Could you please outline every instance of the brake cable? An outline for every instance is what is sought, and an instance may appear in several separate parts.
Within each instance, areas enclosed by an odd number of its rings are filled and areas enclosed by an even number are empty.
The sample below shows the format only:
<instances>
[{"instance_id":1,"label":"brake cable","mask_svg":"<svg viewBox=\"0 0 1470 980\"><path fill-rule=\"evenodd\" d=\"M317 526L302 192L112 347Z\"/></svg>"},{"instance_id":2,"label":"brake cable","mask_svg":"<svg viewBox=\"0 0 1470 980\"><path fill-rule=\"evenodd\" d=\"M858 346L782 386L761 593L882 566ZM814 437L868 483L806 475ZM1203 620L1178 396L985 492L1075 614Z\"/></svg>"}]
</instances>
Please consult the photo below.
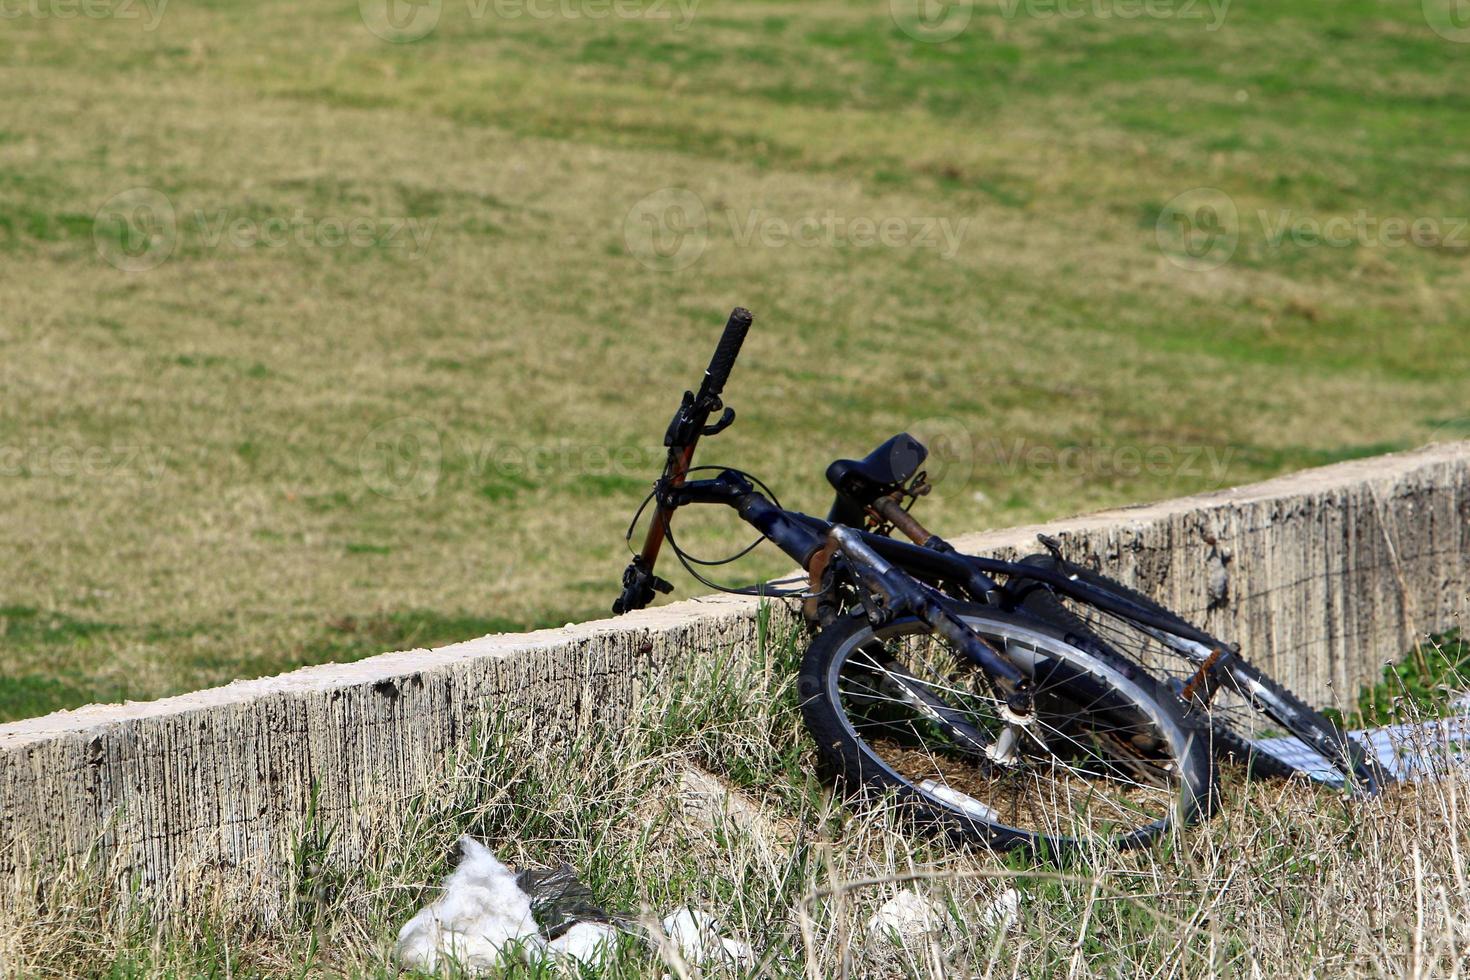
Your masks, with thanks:
<instances>
[{"instance_id":1,"label":"brake cable","mask_svg":"<svg viewBox=\"0 0 1470 980\"><path fill-rule=\"evenodd\" d=\"M730 564L748 555L766 539L759 535L750 545L727 557L715 560L704 560L687 552L678 545L671 522L665 526L666 539L684 569L701 584L716 591L729 594L778 598L795 598L806 594L804 589L771 590L771 586L782 586L800 582L805 583L805 579L799 576L745 587L731 587L710 580L693 566L715 567ZM726 466L702 465L686 469L686 476L691 473L715 470L731 472L747 480L761 490L777 508L781 507L779 500L769 486L749 472ZM625 535L625 542L632 552L631 540L638 522L649 504L657 497L660 487L656 485L636 511Z\"/></svg>"}]
</instances>

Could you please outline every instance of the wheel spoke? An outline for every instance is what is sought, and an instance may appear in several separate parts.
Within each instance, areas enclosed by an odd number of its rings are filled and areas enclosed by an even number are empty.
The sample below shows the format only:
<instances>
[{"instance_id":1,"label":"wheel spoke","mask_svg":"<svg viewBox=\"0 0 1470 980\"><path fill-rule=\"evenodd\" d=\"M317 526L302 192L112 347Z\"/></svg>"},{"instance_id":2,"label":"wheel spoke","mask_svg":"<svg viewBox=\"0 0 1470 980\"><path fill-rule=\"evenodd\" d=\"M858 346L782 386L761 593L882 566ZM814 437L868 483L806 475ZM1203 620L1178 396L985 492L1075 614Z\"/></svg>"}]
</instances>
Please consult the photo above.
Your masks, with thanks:
<instances>
[{"instance_id":1,"label":"wheel spoke","mask_svg":"<svg viewBox=\"0 0 1470 980\"><path fill-rule=\"evenodd\" d=\"M1089 656L1060 644L1029 641L1019 648L1031 667L1036 711L1020 726L1003 713L1004 703L983 673L935 637L909 634L890 641L867 641L853 650L837 685L850 726L882 765L915 787L930 785L929 797L973 819L1004 821L1007 826L1030 834L1076 836L1082 828L1111 835L1164 824L1171 815L1178 790L1178 768L1172 756L1151 759L1142 747L1165 744L1151 722ZM990 745L1006 728L1019 727L1021 737L1002 763L975 751L979 739L955 737L960 725L981 734ZM986 637L1005 650L1010 636Z\"/></svg>"}]
</instances>

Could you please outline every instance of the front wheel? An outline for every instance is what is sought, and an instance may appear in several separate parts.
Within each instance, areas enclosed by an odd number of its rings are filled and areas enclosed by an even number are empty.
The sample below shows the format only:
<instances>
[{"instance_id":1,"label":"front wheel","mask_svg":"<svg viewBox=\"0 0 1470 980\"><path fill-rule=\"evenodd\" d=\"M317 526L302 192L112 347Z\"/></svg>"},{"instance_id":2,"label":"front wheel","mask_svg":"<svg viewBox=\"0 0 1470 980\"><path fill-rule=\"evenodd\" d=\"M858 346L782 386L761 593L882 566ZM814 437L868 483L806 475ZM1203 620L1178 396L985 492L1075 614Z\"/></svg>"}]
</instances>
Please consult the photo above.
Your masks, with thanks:
<instances>
[{"instance_id":1,"label":"front wheel","mask_svg":"<svg viewBox=\"0 0 1470 980\"><path fill-rule=\"evenodd\" d=\"M955 610L970 628L1019 667L1032 684L1035 712L1019 722L983 672L915 618L900 619L875 630L860 613L842 617L823 629L805 654L800 675L803 715L822 758L847 787L875 795L887 795L958 836L1004 850L1019 847L1056 853L1098 843L1123 847L1140 845L1208 813L1211 799L1212 773L1208 734L1187 722L1174 700L1147 677L1134 677L1066 642L1062 630L1027 615L960 603Z\"/></svg>"}]
</instances>

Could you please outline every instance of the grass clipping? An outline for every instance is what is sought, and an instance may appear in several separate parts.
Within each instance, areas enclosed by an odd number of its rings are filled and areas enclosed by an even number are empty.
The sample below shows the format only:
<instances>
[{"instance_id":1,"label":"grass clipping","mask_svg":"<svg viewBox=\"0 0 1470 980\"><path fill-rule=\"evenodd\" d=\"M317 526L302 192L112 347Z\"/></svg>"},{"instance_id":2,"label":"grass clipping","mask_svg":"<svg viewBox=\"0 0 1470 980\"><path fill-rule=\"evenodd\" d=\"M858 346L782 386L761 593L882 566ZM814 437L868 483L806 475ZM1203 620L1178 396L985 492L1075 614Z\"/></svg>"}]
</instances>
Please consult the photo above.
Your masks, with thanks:
<instances>
[{"instance_id":1,"label":"grass clipping","mask_svg":"<svg viewBox=\"0 0 1470 980\"><path fill-rule=\"evenodd\" d=\"M294 913L269 927L232 919L214 908L162 925L97 877L50 876L26 884L35 901L0 929L0 963L8 976L397 976L392 944L399 925L434 895L460 833L474 834L517 867L572 862L604 905L652 921L652 911L686 904L708 909L757 948L755 966L705 969L704 974L801 977L1141 975L1208 976L1438 975L1451 973L1470 950L1470 874L1463 776L1391 791L1363 802L1309 784L1248 782L1239 770L1226 770L1221 814L1148 851L1094 854L1062 866L940 846L880 807L850 813L811 775L813 760L795 705L795 641L770 644L753 660L714 660L644 699L638 724L617 732L592 732L560 745L534 744L523 727L493 725L444 779L439 791L414 801L395 836L350 859L334 853L330 833L316 829L297 845ZM626 941L603 967L580 970L586 977L698 976L671 948ZM864 927L877 909L909 889L942 911L935 927L907 944ZM578 966L512 966L510 975L576 975ZM988 912L1009 888L1020 894L1018 914L999 917Z\"/></svg>"}]
</instances>

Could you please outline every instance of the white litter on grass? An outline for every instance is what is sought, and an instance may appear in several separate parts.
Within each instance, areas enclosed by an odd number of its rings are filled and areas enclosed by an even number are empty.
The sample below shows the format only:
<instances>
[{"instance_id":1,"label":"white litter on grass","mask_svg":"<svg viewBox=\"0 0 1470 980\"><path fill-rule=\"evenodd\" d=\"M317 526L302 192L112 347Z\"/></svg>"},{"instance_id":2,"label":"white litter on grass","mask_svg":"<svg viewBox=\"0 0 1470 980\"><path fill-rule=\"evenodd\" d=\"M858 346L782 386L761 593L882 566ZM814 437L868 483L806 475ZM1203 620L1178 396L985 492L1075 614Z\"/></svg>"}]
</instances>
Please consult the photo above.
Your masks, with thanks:
<instances>
[{"instance_id":1,"label":"white litter on grass","mask_svg":"<svg viewBox=\"0 0 1470 980\"><path fill-rule=\"evenodd\" d=\"M403 965L431 973L446 959L467 970L479 971L495 969L509 950L537 951L544 945L531 912L531 898L517 886L514 873L483 845L466 835L458 839L463 856L458 868L445 879L443 896L414 915L398 932L397 957Z\"/></svg>"},{"instance_id":2,"label":"white litter on grass","mask_svg":"<svg viewBox=\"0 0 1470 980\"><path fill-rule=\"evenodd\" d=\"M926 778L918 784L920 789L944 803L957 809L974 818L988 822L998 822L999 816L992 808L968 795L945 784Z\"/></svg>"},{"instance_id":3,"label":"white litter on grass","mask_svg":"<svg viewBox=\"0 0 1470 980\"><path fill-rule=\"evenodd\" d=\"M549 958L602 967L616 947L620 929L603 921L578 921L550 943L541 936L533 915L531 897L517 885L516 874L481 843L465 835L458 840L463 855L458 866L444 881L442 896L414 915L398 932L396 954L401 966L431 973L449 963L469 973L495 972L517 959L530 962ZM662 921L663 930L686 961L698 965L750 966L756 961L753 949L741 940L721 935L716 918L704 911L679 908Z\"/></svg>"},{"instance_id":4,"label":"white litter on grass","mask_svg":"<svg viewBox=\"0 0 1470 980\"><path fill-rule=\"evenodd\" d=\"M558 938L548 943L548 948L556 957L574 960L590 966L603 967L608 957L616 947L618 930L609 924L598 922L577 922Z\"/></svg>"},{"instance_id":5,"label":"white litter on grass","mask_svg":"<svg viewBox=\"0 0 1470 980\"><path fill-rule=\"evenodd\" d=\"M1417 781L1443 778L1456 768L1462 768L1470 762L1470 715L1459 715L1448 718L1349 732L1348 736L1361 744L1380 764L1390 776L1402 781ZM1337 785L1341 784L1341 777L1323 756L1295 737L1288 736L1253 742L1258 749L1300 770L1316 781Z\"/></svg>"},{"instance_id":6,"label":"white litter on grass","mask_svg":"<svg viewBox=\"0 0 1470 980\"><path fill-rule=\"evenodd\" d=\"M1019 912L1021 901L1021 893L1013 888L1007 888L993 902L980 913L979 919L984 926L1004 930L1011 928L1019 919Z\"/></svg>"},{"instance_id":7,"label":"white litter on grass","mask_svg":"<svg viewBox=\"0 0 1470 980\"><path fill-rule=\"evenodd\" d=\"M718 922L714 916L704 911L679 908L664 918L661 924L665 933L686 961L699 965L711 965L721 963L737 966L748 966L754 964L755 956L753 948L741 940L727 937L721 934Z\"/></svg>"},{"instance_id":8,"label":"white litter on grass","mask_svg":"<svg viewBox=\"0 0 1470 980\"><path fill-rule=\"evenodd\" d=\"M900 892L881 907L867 922L866 931L870 939L890 942L907 948L921 944L943 933L949 920L947 907L910 889ZM1022 895L1015 888L1007 888L977 913L977 918L982 927L1008 930L1018 921Z\"/></svg>"},{"instance_id":9,"label":"white litter on grass","mask_svg":"<svg viewBox=\"0 0 1470 980\"><path fill-rule=\"evenodd\" d=\"M941 932L946 921L946 911L944 906L910 889L900 892L879 908L866 924L865 930L870 939L886 941L907 947L921 943Z\"/></svg>"}]
</instances>

